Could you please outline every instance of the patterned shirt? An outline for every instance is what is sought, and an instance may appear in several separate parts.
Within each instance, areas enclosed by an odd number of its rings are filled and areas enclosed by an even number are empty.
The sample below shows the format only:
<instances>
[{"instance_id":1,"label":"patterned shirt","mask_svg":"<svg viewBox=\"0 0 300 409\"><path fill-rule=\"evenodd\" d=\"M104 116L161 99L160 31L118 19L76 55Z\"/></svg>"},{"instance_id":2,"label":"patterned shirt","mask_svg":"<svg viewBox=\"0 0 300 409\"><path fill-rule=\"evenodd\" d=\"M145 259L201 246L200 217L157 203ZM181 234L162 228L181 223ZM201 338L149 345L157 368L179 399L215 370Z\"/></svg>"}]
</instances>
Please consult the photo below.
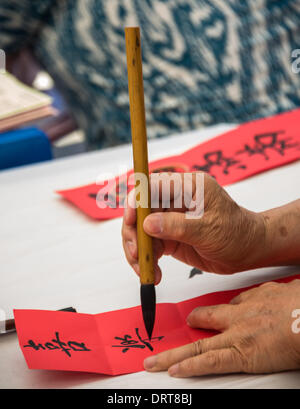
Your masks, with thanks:
<instances>
[{"instance_id":1,"label":"patterned shirt","mask_svg":"<svg viewBox=\"0 0 300 409\"><path fill-rule=\"evenodd\" d=\"M300 106L300 75L292 72L292 50L300 47L300 0L41 0L0 0L0 47L8 53L16 51L27 45L31 46L36 56L51 75L68 103L80 127L85 131L91 146L103 147L130 141L130 123L124 31L125 26L141 26L144 83L148 137L155 137L188 130L223 122L242 122L291 109Z\"/></svg>"}]
</instances>

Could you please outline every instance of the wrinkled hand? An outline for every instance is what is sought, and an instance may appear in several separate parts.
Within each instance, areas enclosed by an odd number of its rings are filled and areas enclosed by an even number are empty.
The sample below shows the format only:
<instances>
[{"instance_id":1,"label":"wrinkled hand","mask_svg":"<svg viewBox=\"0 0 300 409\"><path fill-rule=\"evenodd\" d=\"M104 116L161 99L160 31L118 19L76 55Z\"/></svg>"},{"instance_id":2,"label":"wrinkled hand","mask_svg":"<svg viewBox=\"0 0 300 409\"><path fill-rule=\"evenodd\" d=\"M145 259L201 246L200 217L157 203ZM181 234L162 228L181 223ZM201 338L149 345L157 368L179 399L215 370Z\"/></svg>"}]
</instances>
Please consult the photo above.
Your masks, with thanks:
<instances>
[{"instance_id":1,"label":"wrinkled hand","mask_svg":"<svg viewBox=\"0 0 300 409\"><path fill-rule=\"evenodd\" d=\"M222 305L196 308L187 318L187 324L194 328L212 329L220 331L221 334L208 338L147 358L144 362L145 369L152 372L167 370L172 377L187 377L212 374L235 373L268 373L300 369L300 333L296 334L292 331L292 325L295 320L292 316L292 311L300 308L300 280L295 280L287 284L267 283L242 293L227 305Z\"/></svg>"},{"instance_id":2,"label":"wrinkled hand","mask_svg":"<svg viewBox=\"0 0 300 409\"><path fill-rule=\"evenodd\" d=\"M210 175L204 174L204 214L202 218L194 219L187 219L185 213L189 207L175 208L175 202L177 198L175 188L171 189L171 208L164 208L161 196L162 188L151 179L152 191L158 195L160 207L152 210L152 214L147 217L144 222L144 231L153 237L154 259L156 278L156 284L161 280L161 272L157 262L162 255L170 255L187 264L205 271L223 274L227 274L254 268L258 259L264 250L265 230L265 222L262 214L251 212L237 205L220 185ZM136 225L136 211L132 202L134 195L134 190L129 196L123 219L122 236L126 258L137 274L139 274ZM196 186L194 173L193 178L193 189L192 200L196 200ZM183 173L179 176L183 179Z\"/></svg>"}]
</instances>

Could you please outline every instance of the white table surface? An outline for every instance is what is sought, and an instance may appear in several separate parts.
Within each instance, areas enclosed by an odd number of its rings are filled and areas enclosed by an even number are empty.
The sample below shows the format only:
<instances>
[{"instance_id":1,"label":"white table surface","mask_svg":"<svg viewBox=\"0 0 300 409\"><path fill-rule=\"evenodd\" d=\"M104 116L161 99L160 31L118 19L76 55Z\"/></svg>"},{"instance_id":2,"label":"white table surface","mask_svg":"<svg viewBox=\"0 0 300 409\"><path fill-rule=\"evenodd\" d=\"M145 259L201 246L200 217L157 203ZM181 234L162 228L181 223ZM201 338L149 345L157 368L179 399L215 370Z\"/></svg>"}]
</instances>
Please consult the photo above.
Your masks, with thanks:
<instances>
[{"instance_id":1,"label":"white table surface","mask_svg":"<svg viewBox=\"0 0 300 409\"><path fill-rule=\"evenodd\" d=\"M122 250L121 239L121 219L104 222L98 222L90 219L57 195L54 191L94 182L99 174L106 172L122 173L124 169L132 167L131 147L129 145L81 155L46 163L0 172L0 308L12 319L12 308L56 309L71 306L84 313L96 313L139 305L139 282L127 264ZM0 335L0 388L246 388L300 388L300 371L268 375L234 375L184 379L174 379L163 373L150 374L145 372L113 377L92 374L51 371L29 370L19 348L16 334ZM206 274L189 279L190 268L166 256L161 263L164 277L157 289L158 302L176 302L210 292L241 287L299 272L300 267L261 269L229 276ZM299 198L300 161L256 176L225 188L238 203L256 212L280 205ZM228 124L149 142L150 160L178 153L196 144L231 128Z\"/></svg>"}]
</instances>

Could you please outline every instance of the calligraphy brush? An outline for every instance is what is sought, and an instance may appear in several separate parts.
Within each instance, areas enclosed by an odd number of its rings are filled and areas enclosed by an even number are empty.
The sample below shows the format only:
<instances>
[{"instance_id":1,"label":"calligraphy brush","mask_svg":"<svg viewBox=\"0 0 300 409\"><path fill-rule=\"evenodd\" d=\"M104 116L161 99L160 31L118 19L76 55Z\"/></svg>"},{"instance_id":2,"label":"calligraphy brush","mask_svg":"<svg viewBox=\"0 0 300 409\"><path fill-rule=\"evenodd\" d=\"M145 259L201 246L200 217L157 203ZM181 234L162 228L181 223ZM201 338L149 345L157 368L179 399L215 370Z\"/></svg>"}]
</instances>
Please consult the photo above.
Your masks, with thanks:
<instances>
[{"instance_id":1,"label":"calligraphy brush","mask_svg":"<svg viewBox=\"0 0 300 409\"><path fill-rule=\"evenodd\" d=\"M139 186L136 179L135 184L139 191L141 204L137 206L137 231L138 257L140 273L141 293L141 302L144 324L150 340L151 340L155 319L156 303L155 288L154 284L155 280L153 257L152 238L146 234L143 228L143 223L145 219L151 212L151 201L150 194L147 141L143 82L141 49L140 32L139 27L127 27L125 31L127 61L130 110L134 168L134 172L145 175L147 183L145 183L141 180Z\"/></svg>"}]
</instances>

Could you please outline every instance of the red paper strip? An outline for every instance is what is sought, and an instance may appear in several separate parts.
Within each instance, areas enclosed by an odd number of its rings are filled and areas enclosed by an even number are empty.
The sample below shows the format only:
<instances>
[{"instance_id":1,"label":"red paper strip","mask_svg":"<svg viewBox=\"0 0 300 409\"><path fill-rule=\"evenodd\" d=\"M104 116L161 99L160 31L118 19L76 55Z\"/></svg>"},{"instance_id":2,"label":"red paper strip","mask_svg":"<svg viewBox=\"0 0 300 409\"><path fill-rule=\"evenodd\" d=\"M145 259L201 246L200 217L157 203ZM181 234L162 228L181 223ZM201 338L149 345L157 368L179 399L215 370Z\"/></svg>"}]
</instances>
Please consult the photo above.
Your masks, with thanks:
<instances>
[{"instance_id":1,"label":"red paper strip","mask_svg":"<svg viewBox=\"0 0 300 409\"><path fill-rule=\"evenodd\" d=\"M142 318L141 306L94 315L57 311L19 310L14 311L15 321L20 345L28 366L31 369L61 370L91 372L114 375L136 372L143 370L143 360L148 356L216 334L212 331L193 329L186 325L186 317L195 307L228 303L231 299L252 287L208 294L175 304L162 303L157 305L157 317L151 342L147 337ZM288 282L300 277L299 275L278 280L278 282Z\"/></svg>"},{"instance_id":2,"label":"red paper strip","mask_svg":"<svg viewBox=\"0 0 300 409\"><path fill-rule=\"evenodd\" d=\"M276 167L281 166L300 159L300 109L264 119L258 120L242 125L235 129L212 139L193 148L180 155L174 156L150 163L150 171L162 171L185 172L204 171L216 177L218 183L224 186ZM119 177L117 189L107 195L112 207L98 208L96 201L96 196L101 188L111 183L112 181L107 182L102 185L93 184L73 189L60 191L58 193L71 202L89 216L95 219L104 220L122 216L123 208L118 206L123 204L128 191L127 178L132 172L131 171ZM117 207L113 208L116 203Z\"/></svg>"}]
</instances>

